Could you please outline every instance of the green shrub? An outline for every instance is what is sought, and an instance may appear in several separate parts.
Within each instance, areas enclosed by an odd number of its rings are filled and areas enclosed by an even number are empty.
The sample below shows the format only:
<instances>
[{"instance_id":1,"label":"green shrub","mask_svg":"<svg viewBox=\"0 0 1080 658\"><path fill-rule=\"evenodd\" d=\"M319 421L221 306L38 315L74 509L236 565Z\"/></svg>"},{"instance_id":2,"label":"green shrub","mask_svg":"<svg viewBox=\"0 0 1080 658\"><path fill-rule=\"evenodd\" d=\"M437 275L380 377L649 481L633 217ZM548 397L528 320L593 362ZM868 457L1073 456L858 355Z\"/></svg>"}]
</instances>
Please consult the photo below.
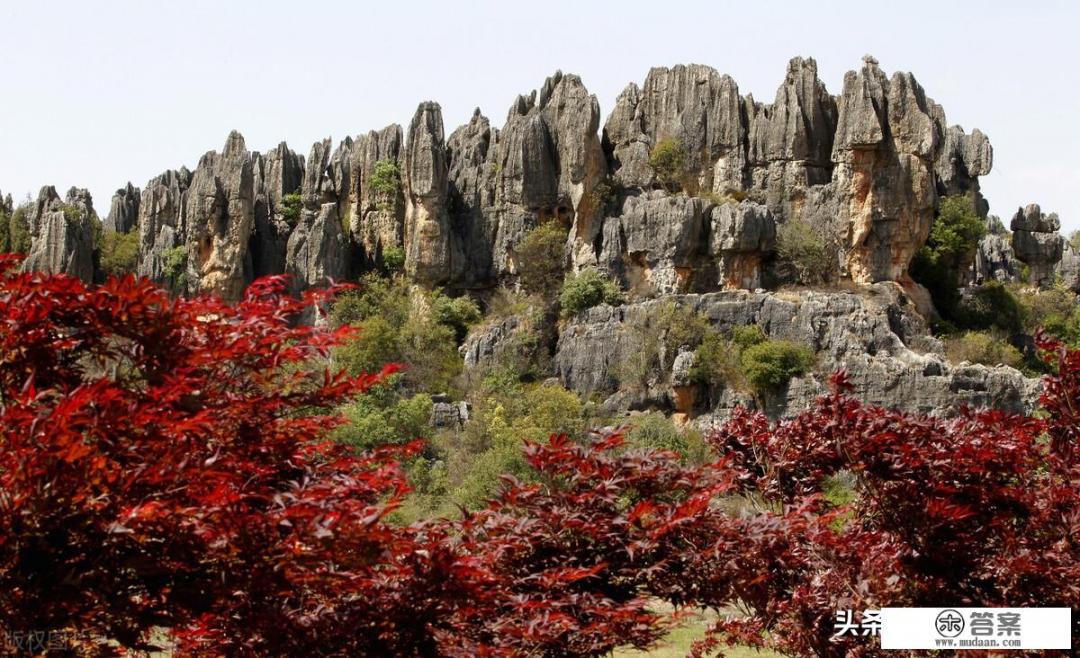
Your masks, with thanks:
<instances>
[{"instance_id":1,"label":"green shrub","mask_svg":"<svg viewBox=\"0 0 1080 658\"><path fill-rule=\"evenodd\" d=\"M600 214L605 216L609 213L615 212L615 207L622 189L618 180L609 175L598 181L591 192L589 197L590 205L597 210Z\"/></svg>"},{"instance_id":2,"label":"green shrub","mask_svg":"<svg viewBox=\"0 0 1080 658\"><path fill-rule=\"evenodd\" d=\"M188 253L186 245L180 245L166 250L162 254L163 274L164 284L174 292L183 293L187 288L187 271Z\"/></svg>"},{"instance_id":3,"label":"green shrub","mask_svg":"<svg viewBox=\"0 0 1080 658\"><path fill-rule=\"evenodd\" d=\"M755 324L735 326L731 331L731 341L741 349L745 349L752 346L766 341L767 337L761 327Z\"/></svg>"},{"instance_id":4,"label":"green shrub","mask_svg":"<svg viewBox=\"0 0 1080 658\"><path fill-rule=\"evenodd\" d=\"M654 170L660 183L670 192L675 192L683 187L686 174L686 165L687 155L685 147L680 140L672 138L661 139L652 149L649 158L649 164Z\"/></svg>"},{"instance_id":5,"label":"green shrub","mask_svg":"<svg viewBox=\"0 0 1080 658\"><path fill-rule=\"evenodd\" d=\"M386 363L399 363L403 360L398 344L398 330L382 317L376 315L352 324L358 329L359 334L358 339L347 341L334 350L333 361L337 367L352 375L364 373L378 372Z\"/></svg>"},{"instance_id":6,"label":"green shrub","mask_svg":"<svg viewBox=\"0 0 1080 658\"><path fill-rule=\"evenodd\" d=\"M382 265L385 270L390 273L400 272L404 268L406 257L405 250L401 247L394 247L385 248L382 253Z\"/></svg>"},{"instance_id":7,"label":"green shrub","mask_svg":"<svg viewBox=\"0 0 1080 658\"><path fill-rule=\"evenodd\" d=\"M1038 328L1044 328L1053 333L1055 328L1061 328L1077 311L1077 296L1063 284L1058 283L1048 288L1015 287L1015 297L1022 310L1024 331L1032 335Z\"/></svg>"},{"instance_id":8,"label":"green shrub","mask_svg":"<svg viewBox=\"0 0 1080 658\"><path fill-rule=\"evenodd\" d=\"M709 332L694 351L694 364L690 374L692 379L699 384L711 387L730 387L740 391L748 388L741 360L742 347L734 339L729 340L715 332Z\"/></svg>"},{"instance_id":9,"label":"green shrub","mask_svg":"<svg viewBox=\"0 0 1080 658\"><path fill-rule=\"evenodd\" d=\"M7 227L10 237L9 248L12 253L28 254L31 247L31 238L29 228L29 224L27 216L28 212L28 205L24 203L16 208L9 218L9 222ZM4 228L0 225L0 229Z\"/></svg>"},{"instance_id":10,"label":"green shrub","mask_svg":"<svg viewBox=\"0 0 1080 658\"><path fill-rule=\"evenodd\" d=\"M710 320L689 306L680 304L672 300L666 300L652 307L648 323L631 327L629 338L633 347L628 352L626 358L615 368L615 376L621 385L633 388L646 388L652 379L668 376L674 359L681 348L696 349L710 332Z\"/></svg>"},{"instance_id":11,"label":"green shrub","mask_svg":"<svg viewBox=\"0 0 1080 658\"><path fill-rule=\"evenodd\" d=\"M299 223L303 204L301 190L297 190L290 194L283 195L281 201L280 213L284 221L291 227L295 227Z\"/></svg>"},{"instance_id":12,"label":"green shrub","mask_svg":"<svg viewBox=\"0 0 1080 658\"><path fill-rule=\"evenodd\" d=\"M438 323L452 329L459 344L464 339L469 329L480 321L482 316L479 306L473 299L467 296L451 297L441 294L435 294L431 309L433 319Z\"/></svg>"},{"instance_id":13,"label":"green shrub","mask_svg":"<svg viewBox=\"0 0 1080 658\"><path fill-rule=\"evenodd\" d=\"M986 232L986 224L976 213L971 199L961 194L942 199L927 242L916 254L911 267L912 277L927 288L936 307L945 319L955 321L960 299L958 274L970 264L980 241Z\"/></svg>"},{"instance_id":14,"label":"green shrub","mask_svg":"<svg viewBox=\"0 0 1080 658\"><path fill-rule=\"evenodd\" d=\"M389 210L393 205L401 183L400 168L395 160L385 159L376 162L374 166L370 181L370 186L377 198L377 209L381 211Z\"/></svg>"},{"instance_id":15,"label":"green shrub","mask_svg":"<svg viewBox=\"0 0 1080 658\"><path fill-rule=\"evenodd\" d=\"M521 287L528 293L541 295L548 298L556 294L563 280L564 265L565 261L564 252L568 231L556 221L548 221L531 230L514 249L514 260Z\"/></svg>"},{"instance_id":16,"label":"green shrub","mask_svg":"<svg viewBox=\"0 0 1080 658\"><path fill-rule=\"evenodd\" d=\"M137 232L122 233L111 231L103 232L99 253L99 263L102 271L108 276L121 276L128 273L134 273L138 265L139 249L139 238Z\"/></svg>"},{"instance_id":17,"label":"green shrub","mask_svg":"<svg viewBox=\"0 0 1080 658\"><path fill-rule=\"evenodd\" d=\"M333 326L354 325L360 329L358 340L348 341L334 351L335 364L351 374L369 372L387 362L400 363L406 367L400 378L407 389L440 392L451 390L452 382L461 371L462 361L457 352L458 336L473 317L469 302L439 301L446 298L438 292L413 289L403 276L388 278L371 273L362 279L360 289L341 295L331 308L330 319Z\"/></svg>"},{"instance_id":18,"label":"green shrub","mask_svg":"<svg viewBox=\"0 0 1080 658\"><path fill-rule=\"evenodd\" d=\"M625 437L629 447L644 449L659 449L675 452L691 463L704 463L707 459L709 449L701 433L694 430L677 427L673 421L662 413L653 412L630 418L630 428Z\"/></svg>"},{"instance_id":19,"label":"green shrub","mask_svg":"<svg viewBox=\"0 0 1080 658\"><path fill-rule=\"evenodd\" d=\"M962 296L953 313L953 323L963 329L983 331L995 328L1008 333L1018 333L1024 330L1026 312L1019 301L1002 282L990 281Z\"/></svg>"},{"instance_id":20,"label":"green shrub","mask_svg":"<svg viewBox=\"0 0 1080 658\"><path fill-rule=\"evenodd\" d=\"M502 474L509 474L527 482L535 476L522 456L523 441L543 442L552 434L580 435L585 429L586 423L581 402L575 394L557 385L530 384L524 385L517 382L512 373L493 373L476 392L472 414L463 431L441 436L438 441L441 458L448 464L446 481L451 507L459 505L467 509L476 509L497 492Z\"/></svg>"},{"instance_id":21,"label":"green shrub","mask_svg":"<svg viewBox=\"0 0 1080 658\"><path fill-rule=\"evenodd\" d=\"M760 394L781 388L787 384L791 378L804 374L813 364L815 359L813 352L805 346L784 340L768 340L749 347L742 352L741 361L747 380L754 391Z\"/></svg>"},{"instance_id":22,"label":"green shrub","mask_svg":"<svg viewBox=\"0 0 1080 658\"><path fill-rule=\"evenodd\" d=\"M616 305L622 302L622 295L618 287L609 279L596 270L589 268L566 278L559 297L562 314L566 317L572 316L583 310L602 304Z\"/></svg>"},{"instance_id":23,"label":"green shrub","mask_svg":"<svg viewBox=\"0 0 1080 658\"><path fill-rule=\"evenodd\" d=\"M964 361L991 366L1002 364L1018 368L1024 359L1020 351L1003 339L988 332L973 332L969 331L957 336L950 337L945 339L946 354L950 361L957 363Z\"/></svg>"},{"instance_id":24,"label":"green shrub","mask_svg":"<svg viewBox=\"0 0 1080 658\"><path fill-rule=\"evenodd\" d=\"M957 269L969 264L981 240L986 233L986 223L976 213L971 199L963 195L956 195L942 199L926 245L933 259L943 261Z\"/></svg>"},{"instance_id":25,"label":"green shrub","mask_svg":"<svg viewBox=\"0 0 1080 658\"><path fill-rule=\"evenodd\" d=\"M837 263L835 246L809 224L800 220L789 220L780 226L777 232L777 241L776 252L779 259L793 271L796 281L804 285L813 285L831 282L837 278Z\"/></svg>"},{"instance_id":26,"label":"green shrub","mask_svg":"<svg viewBox=\"0 0 1080 658\"><path fill-rule=\"evenodd\" d=\"M408 280L401 276L385 277L375 273L369 273L360 279L358 288L340 295L336 300L331 310L330 317L331 323L335 326L358 323L374 316L380 316L394 327L401 327L413 313L412 294Z\"/></svg>"},{"instance_id":27,"label":"green shrub","mask_svg":"<svg viewBox=\"0 0 1080 658\"><path fill-rule=\"evenodd\" d=\"M339 426L330 434L333 440L355 447L360 450L367 450L385 445L400 444L425 436L428 432L432 406L432 399L424 393L405 398L398 396L390 386L380 386L357 398L354 402L344 406L340 410L347 420L346 424Z\"/></svg>"}]
</instances>

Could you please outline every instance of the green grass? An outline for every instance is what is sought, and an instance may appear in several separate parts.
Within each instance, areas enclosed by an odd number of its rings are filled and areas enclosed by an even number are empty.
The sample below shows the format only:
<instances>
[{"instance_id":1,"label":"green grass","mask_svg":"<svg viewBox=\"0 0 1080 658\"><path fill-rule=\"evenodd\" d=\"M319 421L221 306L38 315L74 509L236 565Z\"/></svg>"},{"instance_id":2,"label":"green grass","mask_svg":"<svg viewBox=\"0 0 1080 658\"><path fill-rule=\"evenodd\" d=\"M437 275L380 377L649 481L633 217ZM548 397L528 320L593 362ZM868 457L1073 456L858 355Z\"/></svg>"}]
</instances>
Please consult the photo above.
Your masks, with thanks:
<instances>
[{"instance_id":1,"label":"green grass","mask_svg":"<svg viewBox=\"0 0 1080 658\"><path fill-rule=\"evenodd\" d=\"M695 615L687 620L683 625L673 631L655 648L649 651L627 650L616 650L613 654L613 658L684 658L689 654L692 644L703 637L706 627L712 620L699 615ZM759 651L755 648L743 646L724 647L723 654L726 658L783 658L780 654L769 651Z\"/></svg>"}]
</instances>

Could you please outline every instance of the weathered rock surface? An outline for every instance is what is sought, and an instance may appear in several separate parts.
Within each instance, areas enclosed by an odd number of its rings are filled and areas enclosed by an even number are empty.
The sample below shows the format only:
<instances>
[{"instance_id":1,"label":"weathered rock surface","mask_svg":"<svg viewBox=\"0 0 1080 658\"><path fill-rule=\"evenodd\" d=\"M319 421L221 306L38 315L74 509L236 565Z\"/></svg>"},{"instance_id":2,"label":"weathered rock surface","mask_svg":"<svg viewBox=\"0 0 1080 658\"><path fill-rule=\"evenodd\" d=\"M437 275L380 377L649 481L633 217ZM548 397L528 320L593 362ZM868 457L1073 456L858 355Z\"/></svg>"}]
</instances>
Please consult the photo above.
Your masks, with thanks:
<instances>
[{"instance_id":1,"label":"weathered rock surface","mask_svg":"<svg viewBox=\"0 0 1080 658\"><path fill-rule=\"evenodd\" d=\"M250 247L253 277L282 273L286 266L286 246L291 232L296 225L296 218L286 217L283 198L301 191L305 170L303 157L290 150L285 142L281 142L276 148L263 154L253 153L252 158L255 193L253 210L254 220Z\"/></svg>"},{"instance_id":2,"label":"weathered rock surface","mask_svg":"<svg viewBox=\"0 0 1080 658\"><path fill-rule=\"evenodd\" d=\"M109 212L103 223L103 230L127 233L134 229L138 223L140 199L140 191L129 182L126 186L117 190L112 198Z\"/></svg>"},{"instance_id":3,"label":"weathered rock surface","mask_svg":"<svg viewBox=\"0 0 1080 658\"><path fill-rule=\"evenodd\" d=\"M304 230L308 237L316 219L338 215L346 247L319 251L336 262L314 270L355 275L381 264L386 249L403 249L408 273L421 285L474 289L515 283L518 243L539 223L555 220L569 229L565 255L567 268L600 267L641 295L757 287L771 280L776 230L791 221L805 221L835 249L839 271L857 282L907 281L908 262L927 237L940 194L968 194L985 214L977 178L991 171L992 149L984 134L952 126L910 73L896 73L889 79L872 58L846 76L839 96L828 93L813 58L793 58L771 104L741 95L734 79L702 64L650 69L642 85L630 84L618 98L600 133L600 107L578 76L556 72L537 90L515 99L500 130L479 112L446 138L439 104L422 102L406 131L396 124L340 141L335 149L329 139L315 144L307 162L283 143L264 153L249 153L238 133L231 134L222 153L207 153L193 172L168 172L148 183L141 195L130 185L118 192L107 225L124 231L137 216L141 242L139 272L161 280L165 250L187 247L186 291L213 291L233 298L256 275L310 270L315 264L289 263L289 241L302 218L281 208L283 197L302 189ZM684 151L678 191L664 189L650 163L651 150L663 140L676 140ZM997 257L1000 245L987 243L988 256Z\"/></svg>"},{"instance_id":4,"label":"weathered rock surface","mask_svg":"<svg viewBox=\"0 0 1080 658\"><path fill-rule=\"evenodd\" d=\"M987 220L987 234L981 239L971 268L962 283L977 285L990 281L1012 282L1020 279L1021 264L1013 252L1010 236L999 218L991 215Z\"/></svg>"},{"instance_id":5,"label":"weathered rock surface","mask_svg":"<svg viewBox=\"0 0 1080 658\"><path fill-rule=\"evenodd\" d=\"M1055 274L1061 277L1063 284L1074 292L1080 294L1080 253L1069 242L1065 242L1061 259L1056 266Z\"/></svg>"},{"instance_id":6,"label":"weathered rock surface","mask_svg":"<svg viewBox=\"0 0 1080 658\"><path fill-rule=\"evenodd\" d=\"M1010 227L1012 231L1012 247L1018 259L1028 265L1030 272L1030 284L1041 286L1052 284L1056 265L1062 259L1065 241L1059 233L1060 221L1056 213L1043 214L1038 204L1030 204L1018 210L1012 219Z\"/></svg>"},{"instance_id":7,"label":"weathered rock surface","mask_svg":"<svg viewBox=\"0 0 1080 658\"><path fill-rule=\"evenodd\" d=\"M138 273L160 283L174 283L163 280L168 275L167 256L171 251L186 244L182 214L184 196L191 183L192 175L185 167L179 170L170 170L150 180L143 189L140 199L138 219L140 250Z\"/></svg>"},{"instance_id":8,"label":"weathered rock surface","mask_svg":"<svg viewBox=\"0 0 1080 658\"><path fill-rule=\"evenodd\" d=\"M406 271L413 280L425 286L441 285L447 283L464 269L461 236L453 233L447 208L448 184L448 164L441 109L437 103L425 102L419 106L410 124L405 155L405 181L406 199L404 235Z\"/></svg>"},{"instance_id":9,"label":"weathered rock surface","mask_svg":"<svg viewBox=\"0 0 1080 658\"><path fill-rule=\"evenodd\" d=\"M1011 368L947 363L941 353L941 345L929 335L926 325L898 286L886 283L873 285L860 292L826 292L802 291L783 295L737 291L668 297L708 317L712 325L722 333L746 324L758 324L769 337L796 341L817 351L819 361L812 374L793 380L788 388L764 399L766 411L777 417L799 411L825 390L826 375L837 368L845 369L855 387L854 395L868 402L909 411L943 413L965 404L1021 411L1033 405L1037 383ZM679 408L679 388L689 383L678 372L679 356L662 360L674 368L653 380L647 390L631 394L618 391L618 369L640 349L634 332L656 320L658 307L668 300L655 300L620 307L600 306L584 312L570 322L560 336L555 358L558 374L565 386L584 394L613 394L606 404L614 411L625 407ZM726 389L697 393L699 423L710 424L725 419L735 404L757 404L749 395ZM678 346L667 346L674 353Z\"/></svg>"},{"instance_id":10,"label":"weathered rock surface","mask_svg":"<svg viewBox=\"0 0 1080 658\"><path fill-rule=\"evenodd\" d=\"M352 238L360 247L365 266L370 267L380 263L385 249L404 248L405 197L401 175L404 157L404 140L401 126L394 124L358 137L351 143L346 212ZM377 177L376 170L381 167L383 173Z\"/></svg>"},{"instance_id":11,"label":"weathered rock surface","mask_svg":"<svg viewBox=\"0 0 1080 658\"><path fill-rule=\"evenodd\" d=\"M188 287L195 292L215 293L226 299L238 299L247 283L252 279L252 267L249 243L254 226L254 172L251 154L247 150L243 137L234 130L229 136L221 153L211 151L203 156L193 174L190 186L184 196L184 221L186 233Z\"/></svg>"},{"instance_id":12,"label":"weathered rock surface","mask_svg":"<svg viewBox=\"0 0 1080 658\"><path fill-rule=\"evenodd\" d=\"M302 183L302 207L298 223L288 236L285 254L285 270L291 277L291 285L298 291L313 286L325 285L328 278L343 280L349 275L349 250L344 228L341 202L347 195L347 168L344 162L350 140L339 146L337 159L330 151L331 140L327 139L312 145Z\"/></svg>"},{"instance_id":13,"label":"weathered rock surface","mask_svg":"<svg viewBox=\"0 0 1080 658\"><path fill-rule=\"evenodd\" d=\"M92 282L94 275L94 228L93 223L98 221L89 191L72 187L62 201L53 186L45 186L40 191L37 199L31 206L28 217L31 245L30 251L23 264L24 270L66 274L78 277L86 282Z\"/></svg>"},{"instance_id":14,"label":"weathered rock surface","mask_svg":"<svg viewBox=\"0 0 1080 658\"><path fill-rule=\"evenodd\" d=\"M947 127L942 109L928 98L911 73L896 73L889 79L869 56L859 71L848 72L839 98L830 96L817 76L817 66L813 59L794 58L771 106L740 97L733 81L702 65L651 70L642 89L632 85L623 92L605 126L604 142L614 177L625 186L647 190L658 185L649 162L649 151L662 139L677 139L685 149L686 177L683 189L691 194L743 194L766 205L776 223L805 221L836 245L847 276L858 282L905 280L910 260L929 235L939 193L978 193L977 176L989 172L993 155L986 137L977 131L968 136L958 127ZM741 279L751 286L759 281L748 265L738 276L723 276L719 282L729 286ZM764 250L755 261L768 256Z\"/></svg>"},{"instance_id":15,"label":"weathered rock surface","mask_svg":"<svg viewBox=\"0 0 1080 658\"><path fill-rule=\"evenodd\" d=\"M725 289L756 289L762 286L763 258L773 251L776 234L775 223L771 214L765 206L747 201L738 204L726 203L713 207L710 214L710 254L715 257L718 268L718 280L711 283L718 283Z\"/></svg>"}]
</instances>

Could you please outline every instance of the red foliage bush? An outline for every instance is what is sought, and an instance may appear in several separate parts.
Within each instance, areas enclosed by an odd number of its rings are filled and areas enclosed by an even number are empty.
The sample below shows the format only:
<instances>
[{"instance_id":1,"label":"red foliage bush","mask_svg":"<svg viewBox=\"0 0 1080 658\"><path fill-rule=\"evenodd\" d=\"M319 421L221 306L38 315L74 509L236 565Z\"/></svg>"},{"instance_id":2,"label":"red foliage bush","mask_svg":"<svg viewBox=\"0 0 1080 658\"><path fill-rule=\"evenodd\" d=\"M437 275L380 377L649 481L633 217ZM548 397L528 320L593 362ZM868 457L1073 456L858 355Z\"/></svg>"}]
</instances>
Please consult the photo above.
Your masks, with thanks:
<instances>
[{"instance_id":1,"label":"red foliage bush","mask_svg":"<svg viewBox=\"0 0 1080 658\"><path fill-rule=\"evenodd\" d=\"M740 609L742 614L723 618L697 649L704 654L729 641L772 647L792 656L881 656L873 638L833 638L833 612L895 606L1080 606L1080 468L1076 447L1080 406L1080 354L1041 336L1039 344L1060 369L1046 380L1039 417L965 410L952 419L920 417L862 405L847 396L843 375L815 406L780 424L742 410L711 439L717 460L702 467L687 467L672 452L627 450L617 432L575 442L563 436L526 447L540 484L510 481L488 508L455 521L438 520L403 528L386 521L408 490L399 461L418 446L358 455L322 440L338 421L334 407L379 380L380 374L348 379L325 368L327 349L346 334L298 325L298 315L333 291L284 298L282 279L259 280L236 307L210 299L180 300L128 276L92 289L69 277L16 273L12 257L0 257L0 628L18 630L79 629L98 643L84 652L101 656L144 647L167 630L179 656L601 656L618 646L649 646L674 622L654 609L658 600L683 608ZM828 494L837 476L852 483L850 503Z\"/></svg>"},{"instance_id":2,"label":"red foliage bush","mask_svg":"<svg viewBox=\"0 0 1080 658\"><path fill-rule=\"evenodd\" d=\"M358 456L319 440L337 421L331 407L378 381L379 374L350 379L327 372L314 379L302 367L340 337L292 323L295 315L327 294L315 291L301 301L283 296L281 279L258 281L236 307L210 299L175 300L150 284L127 276L90 289L74 278L13 272L15 261L6 257L0 264L0 621L3 628L23 631L72 628L131 647L147 647L152 627L172 628L188 653L222 655L300 655L303 643L339 634L342 616L356 623L382 624L378 601L354 600L345 614L328 603L368 589L412 539L383 520L405 492L405 481L392 452Z\"/></svg>"}]
</instances>

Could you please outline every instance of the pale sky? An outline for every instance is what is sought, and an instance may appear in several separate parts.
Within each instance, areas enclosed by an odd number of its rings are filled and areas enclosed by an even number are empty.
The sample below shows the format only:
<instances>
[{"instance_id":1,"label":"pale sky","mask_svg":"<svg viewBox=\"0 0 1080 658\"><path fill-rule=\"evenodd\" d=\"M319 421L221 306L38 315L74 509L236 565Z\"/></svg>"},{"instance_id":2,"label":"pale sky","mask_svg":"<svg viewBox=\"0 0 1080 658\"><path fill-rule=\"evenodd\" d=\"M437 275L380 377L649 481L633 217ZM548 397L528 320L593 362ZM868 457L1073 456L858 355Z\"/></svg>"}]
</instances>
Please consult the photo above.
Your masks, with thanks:
<instances>
[{"instance_id":1,"label":"pale sky","mask_svg":"<svg viewBox=\"0 0 1080 658\"><path fill-rule=\"evenodd\" d=\"M313 141L332 135L334 141L396 122L406 126L420 100L437 100L443 107L447 135L478 107L500 127L515 95L535 89L556 69L578 74L600 101L603 123L618 93L632 80L640 84L651 66L701 62L733 76L742 92L771 103L791 56L814 56L829 92L840 93L844 71L859 67L862 54L873 54L887 73L910 70L946 112L949 123L984 130L994 146L994 168L981 182L992 211L1007 221L1019 205L1036 202L1060 215L1066 229L1080 229L1080 35L1080 2L807 2L636 1L454 2L206 1L0 0L0 154L0 190L20 199L44 185L89 187L99 214L106 215L113 190L130 181L139 186L166 169L195 165L203 152L221 148L230 129L241 130L251 150L267 150L283 140L305 157Z\"/></svg>"}]
</instances>

